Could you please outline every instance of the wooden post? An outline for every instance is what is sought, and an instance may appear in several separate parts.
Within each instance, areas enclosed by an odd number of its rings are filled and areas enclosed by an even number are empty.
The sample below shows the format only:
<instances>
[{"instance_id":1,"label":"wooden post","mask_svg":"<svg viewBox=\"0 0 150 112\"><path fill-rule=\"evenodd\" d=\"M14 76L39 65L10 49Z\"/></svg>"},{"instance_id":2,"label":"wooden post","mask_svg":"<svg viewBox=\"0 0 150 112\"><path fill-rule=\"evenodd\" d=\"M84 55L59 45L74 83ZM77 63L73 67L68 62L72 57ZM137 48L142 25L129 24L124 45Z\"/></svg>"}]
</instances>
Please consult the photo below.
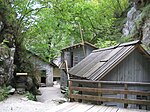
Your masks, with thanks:
<instances>
[{"instance_id":1,"label":"wooden post","mask_svg":"<svg viewBox=\"0 0 150 112\"><path fill-rule=\"evenodd\" d=\"M102 85L99 81L98 86L98 88L102 88ZM102 97L102 93L99 93L98 91L98 96L101 97ZM97 102L97 104L102 104L104 102L99 101L101 102Z\"/></svg>"},{"instance_id":2,"label":"wooden post","mask_svg":"<svg viewBox=\"0 0 150 112\"><path fill-rule=\"evenodd\" d=\"M78 102L82 102L83 100L82 99L78 99ZM82 95L82 91L78 91L80 92L78 94ZM79 84L79 87L82 87L82 84Z\"/></svg>"},{"instance_id":3,"label":"wooden post","mask_svg":"<svg viewBox=\"0 0 150 112\"><path fill-rule=\"evenodd\" d=\"M124 84L124 90L128 90L128 88L127 84ZM124 103L124 108L127 108L128 106L128 104L126 103ZM127 99L127 94L124 94L124 99Z\"/></svg>"},{"instance_id":4,"label":"wooden post","mask_svg":"<svg viewBox=\"0 0 150 112\"><path fill-rule=\"evenodd\" d=\"M71 103L73 100L71 97L71 96L73 92L72 87L71 89L72 85L72 81L69 81L69 98Z\"/></svg>"}]
</instances>

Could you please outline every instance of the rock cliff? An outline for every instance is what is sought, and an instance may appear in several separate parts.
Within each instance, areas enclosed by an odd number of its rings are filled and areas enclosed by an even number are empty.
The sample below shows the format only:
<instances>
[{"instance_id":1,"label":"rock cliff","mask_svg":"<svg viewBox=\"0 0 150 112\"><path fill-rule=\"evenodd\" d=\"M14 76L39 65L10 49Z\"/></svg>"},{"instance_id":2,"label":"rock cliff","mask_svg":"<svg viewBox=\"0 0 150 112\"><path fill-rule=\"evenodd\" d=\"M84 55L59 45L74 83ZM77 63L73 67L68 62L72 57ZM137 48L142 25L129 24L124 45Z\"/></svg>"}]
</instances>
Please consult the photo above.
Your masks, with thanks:
<instances>
[{"instance_id":1,"label":"rock cliff","mask_svg":"<svg viewBox=\"0 0 150 112\"><path fill-rule=\"evenodd\" d=\"M124 26L123 31L124 36L128 36L134 39L139 39L145 44L148 49L150 48L150 1L148 0L130 0L131 3L132 1L132 6L130 10L127 14L127 20Z\"/></svg>"}]
</instances>

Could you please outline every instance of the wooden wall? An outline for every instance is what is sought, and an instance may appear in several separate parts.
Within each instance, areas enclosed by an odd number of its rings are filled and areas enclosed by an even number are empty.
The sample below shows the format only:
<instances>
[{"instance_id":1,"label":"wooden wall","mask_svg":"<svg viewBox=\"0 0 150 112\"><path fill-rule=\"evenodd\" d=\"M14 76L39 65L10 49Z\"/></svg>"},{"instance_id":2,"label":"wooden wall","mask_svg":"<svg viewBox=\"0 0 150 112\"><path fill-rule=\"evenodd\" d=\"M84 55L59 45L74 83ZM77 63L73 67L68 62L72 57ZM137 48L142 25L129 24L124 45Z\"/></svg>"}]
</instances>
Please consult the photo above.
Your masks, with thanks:
<instances>
[{"instance_id":1,"label":"wooden wall","mask_svg":"<svg viewBox=\"0 0 150 112\"><path fill-rule=\"evenodd\" d=\"M83 58L84 60L85 55L82 47L78 48L73 50L73 66L74 66L79 63ZM86 48L85 49L86 51Z\"/></svg>"},{"instance_id":2,"label":"wooden wall","mask_svg":"<svg viewBox=\"0 0 150 112\"><path fill-rule=\"evenodd\" d=\"M56 67L54 67L53 69L54 75L54 79L56 77L60 78L60 69Z\"/></svg>"},{"instance_id":3,"label":"wooden wall","mask_svg":"<svg viewBox=\"0 0 150 112\"><path fill-rule=\"evenodd\" d=\"M145 57L136 49L137 50L135 50L119 64L105 76L102 80L105 81L118 81L135 82L150 82L150 64L149 60ZM150 91L150 87L138 87L140 86L136 87L137 86L133 87L127 87L133 90L139 90L146 91ZM132 95L133 96L129 95L131 96L127 96L132 99L133 97L133 99L137 97L138 96ZM132 104L133 105L129 105L129 107L135 108L137 106ZM125 96L121 95L116 96L119 98L123 98ZM123 107L123 105L121 104L115 104L119 107ZM109 88L119 89L119 87L111 87ZM150 99L149 97L148 99ZM106 104L108 104L107 102ZM150 108L149 106L148 108Z\"/></svg>"},{"instance_id":4,"label":"wooden wall","mask_svg":"<svg viewBox=\"0 0 150 112\"><path fill-rule=\"evenodd\" d=\"M76 65L77 64L83 59L91 53L95 48L94 48L90 46L85 45L84 47L79 47L68 51L64 51L62 54L62 61L67 60L68 66L70 68Z\"/></svg>"},{"instance_id":5,"label":"wooden wall","mask_svg":"<svg viewBox=\"0 0 150 112\"><path fill-rule=\"evenodd\" d=\"M63 70L61 70L60 73L61 75L60 80L61 84L60 82L61 86L60 84L61 88L61 89L65 90L67 86L67 75L65 71Z\"/></svg>"},{"instance_id":6,"label":"wooden wall","mask_svg":"<svg viewBox=\"0 0 150 112\"><path fill-rule=\"evenodd\" d=\"M137 48L135 51L134 51L119 64L102 79L102 80L121 81L138 82L150 82L150 63L148 59L138 52Z\"/></svg>"},{"instance_id":7,"label":"wooden wall","mask_svg":"<svg viewBox=\"0 0 150 112\"><path fill-rule=\"evenodd\" d=\"M87 56L94 50L96 49L90 46L87 46L86 44L86 56Z\"/></svg>"},{"instance_id":8,"label":"wooden wall","mask_svg":"<svg viewBox=\"0 0 150 112\"><path fill-rule=\"evenodd\" d=\"M83 59L91 53L95 48L94 48L90 46L85 45L83 49L83 47L79 47L74 49L70 49L72 50L62 52L61 57L61 61L64 62L64 60L67 60L68 66L70 68L76 65L77 64ZM61 87L63 88L67 86L67 74L62 70L60 74L61 74Z\"/></svg>"}]
</instances>

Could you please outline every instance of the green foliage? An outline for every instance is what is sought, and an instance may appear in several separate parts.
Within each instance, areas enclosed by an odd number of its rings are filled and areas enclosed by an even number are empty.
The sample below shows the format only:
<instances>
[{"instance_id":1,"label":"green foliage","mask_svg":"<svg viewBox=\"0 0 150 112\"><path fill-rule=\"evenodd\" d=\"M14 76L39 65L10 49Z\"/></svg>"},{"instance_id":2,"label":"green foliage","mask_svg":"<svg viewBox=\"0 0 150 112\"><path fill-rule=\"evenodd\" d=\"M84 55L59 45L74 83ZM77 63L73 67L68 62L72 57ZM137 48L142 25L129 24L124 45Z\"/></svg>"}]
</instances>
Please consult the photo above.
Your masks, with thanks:
<instances>
[{"instance_id":1,"label":"green foliage","mask_svg":"<svg viewBox=\"0 0 150 112\"><path fill-rule=\"evenodd\" d=\"M66 87L65 92L64 98L65 96L65 98L69 98L69 96L70 92L68 87Z\"/></svg>"},{"instance_id":2,"label":"green foliage","mask_svg":"<svg viewBox=\"0 0 150 112\"><path fill-rule=\"evenodd\" d=\"M116 45L118 43L115 41L107 40L99 39L97 44L95 45L102 48L103 48Z\"/></svg>"},{"instance_id":3,"label":"green foliage","mask_svg":"<svg viewBox=\"0 0 150 112\"><path fill-rule=\"evenodd\" d=\"M68 87L66 87L65 92L66 90L65 94L65 98L69 98L70 91ZM78 94L79 92L80 91L73 90L73 94Z\"/></svg>"},{"instance_id":4,"label":"green foliage","mask_svg":"<svg viewBox=\"0 0 150 112\"><path fill-rule=\"evenodd\" d=\"M60 53L60 49L69 45L73 42L76 43L81 42L82 40L94 43L98 43L100 38L107 41L110 37L113 42L116 38L117 40L116 36L120 36L121 34L119 28L114 24L117 20L122 14L128 6L128 0L115 0L117 1L111 0L92 0L88 1L78 0L65 0L61 1L51 0L52 1L46 0L48 1L43 2L41 1L37 3L41 4L41 6L45 7L36 14L36 19L35 23L31 25L30 29L26 34L25 44L27 48L28 49L37 54L45 58L53 59L59 55Z\"/></svg>"},{"instance_id":5,"label":"green foliage","mask_svg":"<svg viewBox=\"0 0 150 112\"><path fill-rule=\"evenodd\" d=\"M10 22L15 22L15 19L14 10L10 9L10 5L8 5L8 2L4 0L0 0L0 12L2 15L6 15L8 16L4 16L2 17L6 19L4 20L8 22L7 24L12 23Z\"/></svg>"},{"instance_id":6,"label":"green foliage","mask_svg":"<svg viewBox=\"0 0 150 112\"><path fill-rule=\"evenodd\" d=\"M142 15L143 17L147 16L149 18L150 17L149 13L150 9L150 2L147 6L142 9L143 10Z\"/></svg>"},{"instance_id":7,"label":"green foliage","mask_svg":"<svg viewBox=\"0 0 150 112\"><path fill-rule=\"evenodd\" d=\"M10 89L5 86L1 87L0 88L0 101L2 101L6 98L8 97L9 91L8 93L9 90Z\"/></svg>"},{"instance_id":8,"label":"green foliage","mask_svg":"<svg viewBox=\"0 0 150 112\"><path fill-rule=\"evenodd\" d=\"M28 99L29 100L36 101L36 99L37 101L36 96L29 92L28 91L25 95Z\"/></svg>"},{"instance_id":9,"label":"green foliage","mask_svg":"<svg viewBox=\"0 0 150 112\"><path fill-rule=\"evenodd\" d=\"M7 2L7 5L9 10L15 11L15 14L13 13L8 14L8 16L10 23L15 23L13 27L17 27L15 34L17 38L15 39L17 48L17 52L22 49L22 44L26 46L27 49L40 56L48 60L48 61L55 58L60 54L60 50L64 47L72 44L70 43L77 43L82 41L86 41L91 42L94 44L100 42L100 39L108 41L110 40L115 41L120 35L120 31L118 27L115 23L125 10L128 6L128 0L90 0L86 1L82 0L64 0L60 1L54 0L47 0L43 1L39 0L13 0L9 6ZM18 57L21 57L19 52L17 53ZM12 21L17 19L17 23ZM2 0L4 3L6 1ZM8 11L6 12L12 12ZM18 59L19 62L19 58Z\"/></svg>"}]
</instances>

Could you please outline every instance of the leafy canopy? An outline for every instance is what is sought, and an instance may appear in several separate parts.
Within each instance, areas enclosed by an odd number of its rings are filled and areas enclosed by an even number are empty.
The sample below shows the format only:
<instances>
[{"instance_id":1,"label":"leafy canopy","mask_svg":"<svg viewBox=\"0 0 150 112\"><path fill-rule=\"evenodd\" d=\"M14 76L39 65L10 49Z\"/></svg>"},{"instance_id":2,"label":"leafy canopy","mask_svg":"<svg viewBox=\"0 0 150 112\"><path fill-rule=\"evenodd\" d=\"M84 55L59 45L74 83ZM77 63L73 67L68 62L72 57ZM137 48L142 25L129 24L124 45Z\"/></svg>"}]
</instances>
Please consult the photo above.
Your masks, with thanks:
<instances>
[{"instance_id":1,"label":"leafy canopy","mask_svg":"<svg viewBox=\"0 0 150 112\"><path fill-rule=\"evenodd\" d=\"M24 43L27 49L46 59L53 59L59 55L62 48L69 45L83 41L87 41L97 45L99 47L110 45L108 43L111 45L117 42L116 34L118 38L121 35L120 30L115 24L116 21L122 14L128 6L128 0L60 0L62 1L56 0L16 0L14 6L18 15L18 18L20 22L20 25L24 27L23 31L25 39ZM113 42L107 42L111 40Z\"/></svg>"}]
</instances>

